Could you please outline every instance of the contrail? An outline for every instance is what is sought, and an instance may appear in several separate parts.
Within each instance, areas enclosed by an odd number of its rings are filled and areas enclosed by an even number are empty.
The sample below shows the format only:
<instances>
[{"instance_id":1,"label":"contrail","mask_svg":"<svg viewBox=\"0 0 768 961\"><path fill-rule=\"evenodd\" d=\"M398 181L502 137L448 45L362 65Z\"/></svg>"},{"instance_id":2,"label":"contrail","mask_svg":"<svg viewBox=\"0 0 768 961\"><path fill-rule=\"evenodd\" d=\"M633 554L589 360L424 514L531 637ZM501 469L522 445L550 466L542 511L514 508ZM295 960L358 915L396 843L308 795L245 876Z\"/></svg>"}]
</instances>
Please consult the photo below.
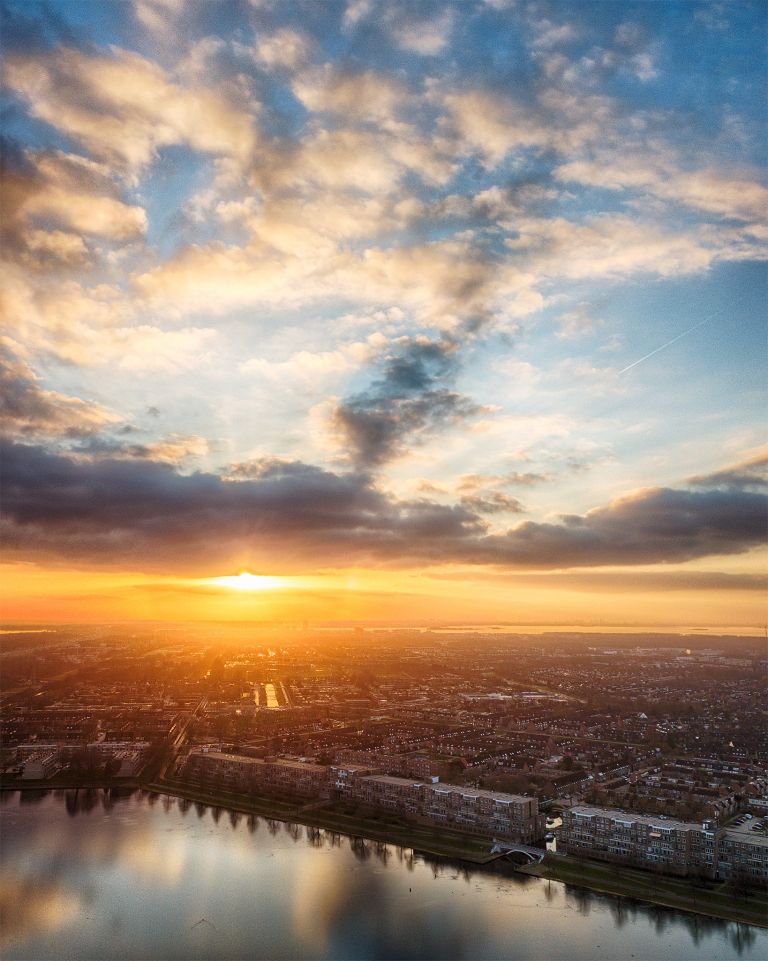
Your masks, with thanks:
<instances>
[{"instance_id":1,"label":"contrail","mask_svg":"<svg viewBox=\"0 0 768 961\"><path fill-rule=\"evenodd\" d=\"M663 344L621 370L617 373L620 375L632 369L651 357L670 346L687 335L710 321L713 318L710 316L690 327L667 342Z\"/></svg>"}]
</instances>

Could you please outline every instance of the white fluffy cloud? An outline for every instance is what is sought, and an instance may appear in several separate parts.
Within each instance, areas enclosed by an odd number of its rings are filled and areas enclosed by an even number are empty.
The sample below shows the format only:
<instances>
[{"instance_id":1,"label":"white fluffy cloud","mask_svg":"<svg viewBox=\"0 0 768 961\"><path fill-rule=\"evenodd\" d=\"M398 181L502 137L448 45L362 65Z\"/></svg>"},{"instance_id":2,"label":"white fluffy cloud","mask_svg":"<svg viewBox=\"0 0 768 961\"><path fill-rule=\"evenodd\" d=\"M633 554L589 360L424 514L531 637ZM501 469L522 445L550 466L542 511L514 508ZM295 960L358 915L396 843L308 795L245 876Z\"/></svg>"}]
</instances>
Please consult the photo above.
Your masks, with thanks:
<instances>
[{"instance_id":1,"label":"white fluffy cloud","mask_svg":"<svg viewBox=\"0 0 768 961\"><path fill-rule=\"evenodd\" d=\"M253 155L257 138L252 116L207 87L186 88L174 82L159 65L133 52L112 47L110 55L88 55L78 50L61 48L52 52L33 57L13 55L6 58L2 74L9 88L27 101L31 113L79 142L97 159L119 165L135 178L163 146L184 144L203 152L233 156L245 162Z\"/></svg>"},{"instance_id":2,"label":"white fluffy cloud","mask_svg":"<svg viewBox=\"0 0 768 961\"><path fill-rule=\"evenodd\" d=\"M402 8L396 9L390 15L392 34L396 42L402 49L425 56L435 56L443 51L448 44L454 25L454 11L448 8L428 19L417 19L402 16Z\"/></svg>"},{"instance_id":3,"label":"white fluffy cloud","mask_svg":"<svg viewBox=\"0 0 768 961\"><path fill-rule=\"evenodd\" d=\"M268 69L285 69L292 70L306 63L310 55L310 44L304 35L295 30L283 28L270 35L263 35L256 42L256 58L259 63Z\"/></svg>"},{"instance_id":4,"label":"white fluffy cloud","mask_svg":"<svg viewBox=\"0 0 768 961\"><path fill-rule=\"evenodd\" d=\"M764 219L768 208L768 189L753 179L710 168L689 171L679 169L669 160L654 161L650 158L644 161L625 156L607 157L603 163L584 160L572 161L557 168L555 175L564 182L579 183L615 191L637 191L723 217L752 221Z\"/></svg>"}]
</instances>

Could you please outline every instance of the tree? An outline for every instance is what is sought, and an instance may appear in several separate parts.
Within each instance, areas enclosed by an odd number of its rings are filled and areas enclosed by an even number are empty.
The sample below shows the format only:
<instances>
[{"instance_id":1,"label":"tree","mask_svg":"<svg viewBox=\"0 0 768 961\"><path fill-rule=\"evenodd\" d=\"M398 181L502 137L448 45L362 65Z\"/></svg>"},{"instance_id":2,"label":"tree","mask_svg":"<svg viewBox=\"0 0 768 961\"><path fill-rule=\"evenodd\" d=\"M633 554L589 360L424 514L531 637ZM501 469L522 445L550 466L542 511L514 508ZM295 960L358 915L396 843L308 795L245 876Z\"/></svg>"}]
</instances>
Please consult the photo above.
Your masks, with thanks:
<instances>
[{"instance_id":1,"label":"tree","mask_svg":"<svg viewBox=\"0 0 768 961\"><path fill-rule=\"evenodd\" d=\"M117 775L121 768L122 764L119 759L112 757L105 762L104 769L104 774L106 778L111 778Z\"/></svg>"},{"instance_id":2,"label":"tree","mask_svg":"<svg viewBox=\"0 0 768 961\"><path fill-rule=\"evenodd\" d=\"M754 882L743 866L734 864L730 885L734 893L739 897L747 898L752 895Z\"/></svg>"}]
</instances>

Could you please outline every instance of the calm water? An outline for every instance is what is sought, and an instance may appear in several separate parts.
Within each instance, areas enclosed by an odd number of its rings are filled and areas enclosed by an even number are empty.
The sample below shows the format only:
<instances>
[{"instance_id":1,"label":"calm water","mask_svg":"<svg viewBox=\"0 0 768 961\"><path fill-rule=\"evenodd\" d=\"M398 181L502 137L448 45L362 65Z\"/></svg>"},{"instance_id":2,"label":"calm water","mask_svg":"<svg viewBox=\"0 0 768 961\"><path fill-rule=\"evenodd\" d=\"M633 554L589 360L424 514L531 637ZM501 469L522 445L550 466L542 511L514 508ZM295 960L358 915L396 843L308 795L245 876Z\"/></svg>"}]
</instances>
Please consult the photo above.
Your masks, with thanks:
<instances>
[{"instance_id":1,"label":"calm water","mask_svg":"<svg viewBox=\"0 0 768 961\"><path fill-rule=\"evenodd\" d=\"M230 813L165 797L138 793L118 800L101 791L2 795L0 895L3 911L3 959L50 959L162 959L356 959L510 959L584 961L633 959L767 959L768 932L751 927L709 920L583 892L560 884L430 863L405 850L269 820Z\"/></svg>"}]
</instances>

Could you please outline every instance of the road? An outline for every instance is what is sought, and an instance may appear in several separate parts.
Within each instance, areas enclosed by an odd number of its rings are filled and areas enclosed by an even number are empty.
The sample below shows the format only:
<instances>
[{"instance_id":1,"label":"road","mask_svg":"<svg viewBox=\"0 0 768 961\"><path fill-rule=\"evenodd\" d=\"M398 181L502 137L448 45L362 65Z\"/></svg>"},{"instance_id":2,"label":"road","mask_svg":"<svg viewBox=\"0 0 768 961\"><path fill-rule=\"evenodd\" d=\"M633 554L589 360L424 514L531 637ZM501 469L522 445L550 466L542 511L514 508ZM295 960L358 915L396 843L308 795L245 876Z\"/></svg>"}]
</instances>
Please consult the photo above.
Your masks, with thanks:
<instances>
[{"instance_id":1,"label":"road","mask_svg":"<svg viewBox=\"0 0 768 961\"><path fill-rule=\"evenodd\" d=\"M168 736L170 742L169 746L170 756L159 773L159 779L164 778L168 770L176 764L178 757L186 742L190 725L201 715L208 703L208 697L204 696L187 718L180 723L177 719L171 727Z\"/></svg>"}]
</instances>

